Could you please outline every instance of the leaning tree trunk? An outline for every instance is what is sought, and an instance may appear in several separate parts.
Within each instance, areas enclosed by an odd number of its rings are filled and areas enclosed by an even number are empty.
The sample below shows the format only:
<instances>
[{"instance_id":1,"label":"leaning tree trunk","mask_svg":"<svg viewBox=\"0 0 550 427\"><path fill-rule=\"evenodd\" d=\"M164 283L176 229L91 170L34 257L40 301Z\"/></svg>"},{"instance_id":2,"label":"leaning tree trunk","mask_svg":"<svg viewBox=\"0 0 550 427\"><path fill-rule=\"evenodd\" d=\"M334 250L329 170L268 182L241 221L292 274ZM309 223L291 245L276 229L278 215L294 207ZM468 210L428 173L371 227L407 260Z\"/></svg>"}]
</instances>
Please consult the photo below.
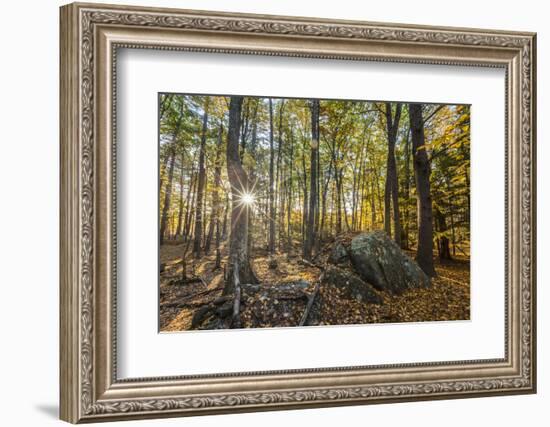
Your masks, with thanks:
<instances>
[{"instance_id":1,"label":"leaning tree trunk","mask_svg":"<svg viewBox=\"0 0 550 427\"><path fill-rule=\"evenodd\" d=\"M310 162L310 192L309 207L307 221L306 234L304 246L304 259L311 261L312 257L312 251L315 240L315 219L317 208L317 193L318 187L317 183L318 179L317 174L318 170L317 163L318 158L317 154L319 146L319 111L320 107L319 100L312 100L311 107L312 132Z\"/></svg>"},{"instance_id":2,"label":"leaning tree trunk","mask_svg":"<svg viewBox=\"0 0 550 427\"><path fill-rule=\"evenodd\" d=\"M248 212L248 206L241 202L241 196L249 191L248 177L242 165L239 153L239 141L240 119L243 97L239 96L230 96L229 122L226 153L227 173L231 189L232 208L231 215L231 224L228 265L229 269L223 295L234 293L235 283L234 278L238 277L241 283L248 284L254 284L258 282L250 263L247 238ZM235 275L235 269L238 270Z\"/></svg>"},{"instance_id":3,"label":"leaning tree trunk","mask_svg":"<svg viewBox=\"0 0 550 427\"><path fill-rule=\"evenodd\" d=\"M418 235L418 244L416 260L421 268L427 275L432 277L436 275L433 262L433 224L432 203L430 183L430 166L425 146L424 125L422 115L422 104L409 104L409 113L411 132L412 146L414 157L414 168L417 196L418 222L419 220Z\"/></svg>"},{"instance_id":4,"label":"leaning tree trunk","mask_svg":"<svg viewBox=\"0 0 550 427\"><path fill-rule=\"evenodd\" d=\"M205 165L205 150L208 119L208 98L206 98L204 109L202 128L199 161L199 171L196 208L195 217L195 234L193 248L193 252L196 258L199 258L201 254L201 248L203 228L203 200L206 176Z\"/></svg>"}]
</instances>

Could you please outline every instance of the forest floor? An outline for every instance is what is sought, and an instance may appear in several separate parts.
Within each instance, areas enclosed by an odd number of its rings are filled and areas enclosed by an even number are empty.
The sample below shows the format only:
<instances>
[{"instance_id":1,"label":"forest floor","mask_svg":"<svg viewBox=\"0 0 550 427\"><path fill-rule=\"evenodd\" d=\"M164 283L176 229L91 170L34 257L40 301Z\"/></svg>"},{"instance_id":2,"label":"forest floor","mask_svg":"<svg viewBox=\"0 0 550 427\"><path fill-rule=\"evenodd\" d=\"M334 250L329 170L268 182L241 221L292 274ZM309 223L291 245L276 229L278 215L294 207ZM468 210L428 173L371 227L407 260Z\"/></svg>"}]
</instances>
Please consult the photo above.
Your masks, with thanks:
<instances>
[{"instance_id":1,"label":"forest floor","mask_svg":"<svg viewBox=\"0 0 550 427\"><path fill-rule=\"evenodd\" d=\"M407 290L399 296L380 291L375 292L382 298L383 304L369 304L352 299L342 298L341 289L336 287L321 287L317 299L321 301L318 325L330 325L465 320L470 319L470 264L467 258L457 255L453 260L442 263L437 260L435 266L437 274L429 288ZM214 270L215 260L215 250L195 261L189 253L187 257L187 276L196 279L185 284L174 284L182 276L181 257L186 245L169 242L160 248L160 263L166 265L160 279L160 328L162 332L190 330L193 316L198 309L211 303L221 296L224 284L224 269ZM293 255L289 256L285 253L276 254L277 268L270 269L267 251L254 247L253 267L262 286L274 286L302 279L308 281L312 290L321 273L319 267L303 264L298 245ZM261 297L256 301L247 301L247 306L254 308L241 312L242 328L253 327L254 310L261 310L271 316L261 327L298 326L300 313L286 313L282 317L280 311L269 309ZM324 264L329 250L323 249L317 260L317 264ZM222 266L226 261L226 250L222 247ZM406 251L410 257L414 257L414 251ZM304 299L303 308L307 305Z\"/></svg>"}]
</instances>

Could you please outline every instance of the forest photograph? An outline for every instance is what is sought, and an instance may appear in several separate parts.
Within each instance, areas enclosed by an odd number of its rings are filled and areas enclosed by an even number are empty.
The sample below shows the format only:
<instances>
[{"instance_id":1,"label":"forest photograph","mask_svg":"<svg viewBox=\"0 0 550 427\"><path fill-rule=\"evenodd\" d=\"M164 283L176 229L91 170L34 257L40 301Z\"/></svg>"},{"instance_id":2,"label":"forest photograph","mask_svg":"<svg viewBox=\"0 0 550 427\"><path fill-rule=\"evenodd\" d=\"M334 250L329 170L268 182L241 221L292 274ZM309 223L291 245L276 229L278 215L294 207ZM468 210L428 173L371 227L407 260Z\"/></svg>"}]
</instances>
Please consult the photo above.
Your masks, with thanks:
<instances>
[{"instance_id":1,"label":"forest photograph","mask_svg":"<svg viewBox=\"0 0 550 427\"><path fill-rule=\"evenodd\" d=\"M202 330L470 320L470 105L408 102L161 93L158 97L159 190L158 207L159 247L159 328L161 332Z\"/></svg>"}]
</instances>

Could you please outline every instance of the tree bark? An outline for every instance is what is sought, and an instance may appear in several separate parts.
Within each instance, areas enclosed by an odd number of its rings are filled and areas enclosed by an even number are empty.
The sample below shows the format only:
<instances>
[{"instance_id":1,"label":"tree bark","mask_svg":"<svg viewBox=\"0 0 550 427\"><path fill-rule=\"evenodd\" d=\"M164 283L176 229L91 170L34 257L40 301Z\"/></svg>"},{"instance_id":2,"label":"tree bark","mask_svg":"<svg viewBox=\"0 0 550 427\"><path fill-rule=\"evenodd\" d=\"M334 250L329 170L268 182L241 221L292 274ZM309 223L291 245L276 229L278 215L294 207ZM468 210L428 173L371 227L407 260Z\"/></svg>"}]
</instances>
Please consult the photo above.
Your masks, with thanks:
<instances>
[{"instance_id":1,"label":"tree bark","mask_svg":"<svg viewBox=\"0 0 550 427\"><path fill-rule=\"evenodd\" d=\"M304 247L304 252L303 257L310 262L312 258L312 250L316 238L315 219L317 208L318 175L317 177L318 167L317 162L318 158L319 138L319 115L320 105L319 100L315 99L311 101L311 134L310 169L310 191L308 217Z\"/></svg>"},{"instance_id":2,"label":"tree bark","mask_svg":"<svg viewBox=\"0 0 550 427\"><path fill-rule=\"evenodd\" d=\"M249 258L247 237L248 213L248 206L241 204L241 195L248 192L249 187L248 177L242 165L239 153L239 140L240 120L243 98L239 96L230 96L229 122L226 153L227 173L231 189L232 206L229 257L229 269L223 293L225 295L234 293L235 285L234 281L235 273L239 278L241 283L250 284L258 283Z\"/></svg>"},{"instance_id":3,"label":"tree bark","mask_svg":"<svg viewBox=\"0 0 550 427\"><path fill-rule=\"evenodd\" d=\"M418 227L418 244L416 260L421 268L428 276L433 277L436 275L433 262L433 224L432 203L430 183L430 176L431 172L428 157L425 146L424 125L422 115L422 104L409 104L409 113L412 144L414 159L414 168L417 197L417 205L419 226Z\"/></svg>"}]
</instances>

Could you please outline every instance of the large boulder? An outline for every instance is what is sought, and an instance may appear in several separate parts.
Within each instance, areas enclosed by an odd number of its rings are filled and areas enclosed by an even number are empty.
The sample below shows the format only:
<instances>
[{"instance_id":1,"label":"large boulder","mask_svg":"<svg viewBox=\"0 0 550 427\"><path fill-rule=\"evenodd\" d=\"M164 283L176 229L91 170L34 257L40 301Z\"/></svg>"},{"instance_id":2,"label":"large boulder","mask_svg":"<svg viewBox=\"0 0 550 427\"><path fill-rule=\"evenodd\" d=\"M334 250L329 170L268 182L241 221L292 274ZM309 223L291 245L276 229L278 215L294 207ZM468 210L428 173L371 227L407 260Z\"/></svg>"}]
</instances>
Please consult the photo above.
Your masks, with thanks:
<instances>
[{"instance_id":1,"label":"large boulder","mask_svg":"<svg viewBox=\"0 0 550 427\"><path fill-rule=\"evenodd\" d=\"M369 283L377 289L387 291L393 294L399 294L409 289L421 288L430 286L430 279L420 268L417 263L405 254L393 240L383 231L373 231L355 236L352 240L348 251L352 265L361 278Z\"/></svg>"},{"instance_id":2,"label":"large boulder","mask_svg":"<svg viewBox=\"0 0 550 427\"><path fill-rule=\"evenodd\" d=\"M323 285L336 287L342 290L342 295L344 298L353 299L359 302L362 302L376 304L382 304L383 301L370 284L366 283L355 274L344 269L328 265L323 278Z\"/></svg>"},{"instance_id":3,"label":"large boulder","mask_svg":"<svg viewBox=\"0 0 550 427\"><path fill-rule=\"evenodd\" d=\"M348 263L350 259L348 252L343 242L337 241L332 247L331 251L328 258L328 262L335 265L340 265Z\"/></svg>"}]
</instances>

